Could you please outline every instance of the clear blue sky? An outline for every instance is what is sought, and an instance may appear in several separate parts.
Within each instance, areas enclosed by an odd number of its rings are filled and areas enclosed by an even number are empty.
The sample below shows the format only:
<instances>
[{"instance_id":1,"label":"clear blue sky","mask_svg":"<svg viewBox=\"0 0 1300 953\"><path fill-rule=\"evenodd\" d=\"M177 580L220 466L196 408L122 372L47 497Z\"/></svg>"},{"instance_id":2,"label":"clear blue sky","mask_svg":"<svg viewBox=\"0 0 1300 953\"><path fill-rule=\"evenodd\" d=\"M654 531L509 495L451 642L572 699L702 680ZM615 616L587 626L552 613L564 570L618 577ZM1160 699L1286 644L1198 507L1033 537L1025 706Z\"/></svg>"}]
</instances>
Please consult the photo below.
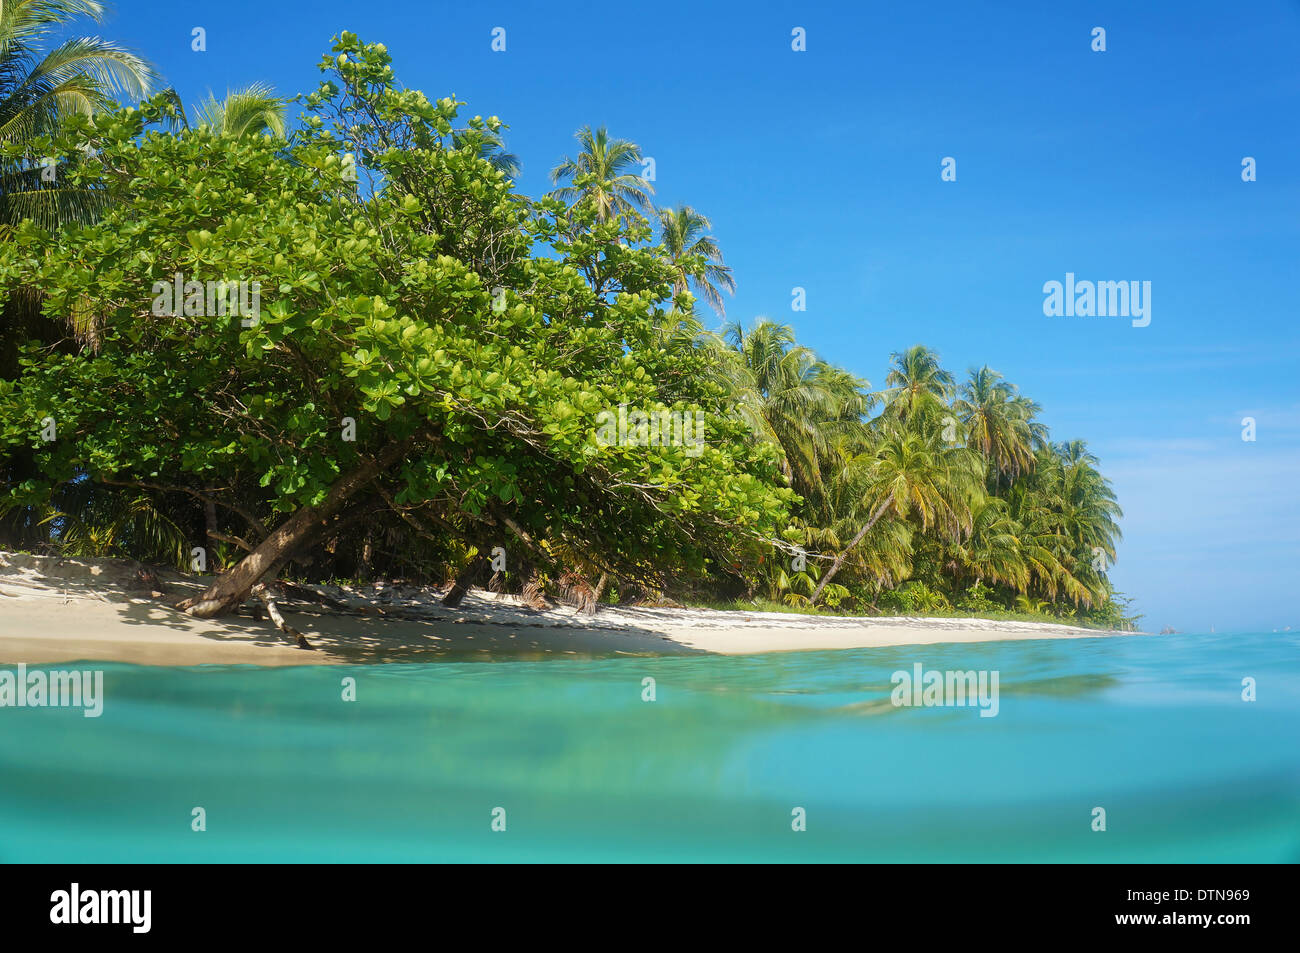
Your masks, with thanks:
<instances>
[{"instance_id":1,"label":"clear blue sky","mask_svg":"<svg viewBox=\"0 0 1300 953\"><path fill-rule=\"evenodd\" d=\"M341 28L388 45L404 84L467 101L466 114L498 115L509 124L508 144L523 160L522 190L538 195L581 124L605 124L656 159L659 203L689 202L710 217L740 286L727 315L748 322L760 314L793 323L804 343L882 386L890 352L920 342L937 349L952 372L987 362L1041 403L1055 439L1084 438L1101 459L1127 514L1114 580L1147 615L1144 625L1196 631L1300 627L1300 393L1296 312L1300 217L1300 3L1263 0L1246 8L1218 3L782 3L655 0L652 4L448 3L426 0L237 2L122 0L102 32L151 58L188 102L262 79L288 94L315 88L319 58ZM1044 317L1042 285L1068 272L1082 279L1151 281L1151 326L1135 329L1123 318ZM940 182L940 160L957 159L957 182ZM1257 159L1258 182L1241 181L1242 157ZM790 311L794 286L807 289L807 311ZM1243 416L1257 418L1257 441L1241 440ZM207 52L190 50L195 25L207 30ZM506 52L491 52L491 30L506 28ZM807 31L807 52L791 51L791 29ZM1096 25L1107 29L1105 53L1089 48Z\"/></svg>"}]
</instances>

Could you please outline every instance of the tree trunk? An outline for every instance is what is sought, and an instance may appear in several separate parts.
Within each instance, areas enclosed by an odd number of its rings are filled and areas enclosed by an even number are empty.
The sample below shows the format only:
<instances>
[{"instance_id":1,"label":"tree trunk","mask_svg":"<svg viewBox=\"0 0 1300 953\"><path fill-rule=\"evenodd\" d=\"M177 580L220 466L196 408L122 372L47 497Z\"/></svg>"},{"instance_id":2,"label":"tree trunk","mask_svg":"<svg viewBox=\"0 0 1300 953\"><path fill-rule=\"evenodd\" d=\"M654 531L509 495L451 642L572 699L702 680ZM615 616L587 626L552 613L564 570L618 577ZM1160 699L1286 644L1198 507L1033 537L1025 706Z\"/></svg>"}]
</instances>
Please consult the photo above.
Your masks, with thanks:
<instances>
[{"instance_id":1,"label":"tree trunk","mask_svg":"<svg viewBox=\"0 0 1300 953\"><path fill-rule=\"evenodd\" d=\"M305 542L320 523L336 514L349 498L399 457L409 444L392 445L377 459L367 459L344 475L331 487L325 500L317 507L301 507L278 527L253 551L232 568L218 577L206 591L197 597L183 601L177 607L198 618L210 618L232 612L245 602L255 585L273 569L277 569Z\"/></svg>"},{"instance_id":2,"label":"tree trunk","mask_svg":"<svg viewBox=\"0 0 1300 953\"><path fill-rule=\"evenodd\" d=\"M374 530L373 525L368 525L364 539L360 556L359 575L361 581L369 583L372 579L373 573L374 537Z\"/></svg>"},{"instance_id":3,"label":"tree trunk","mask_svg":"<svg viewBox=\"0 0 1300 953\"><path fill-rule=\"evenodd\" d=\"M610 574L606 571L602 571L594 590L591 602L591 613L595 614L598 604L604 593L610 578Z\"/></svg>"},{"instance_id":4,"label":"tree trunk","mask_svg":"<svg viewBox=\"0 0 1300 953\"><path fill-rule=\"evenodd\" d=\"M459 607L464 598L485 562L485 558L480 551L465 565L457 576L451 588L440 604L446 607L453 608Z\"/></svg>"},{"instance_id":5,"label":"tree trunk","mask_svg":"<svg viewBox=\"0 0 1300 953\"><path fill-rule=\"evenodd\" d=\"M217 518L215 501L209 498L203 502L203 507L205 526L205 535L208 540L214 539L219 530ZM211 492L211 488L205 488L205 492Z\"/></svg>"},{"instance_id":6,"label":"tree trunk","mask_svg":"<svg viewBox=\"0 0 1300 953\"><path fill-rule=\"evenodd\" d=\"M894 499L891 493L875 512L869 521L834 559L830 567L820 580L811 598L811 603L815 605L823 591L842 566L848 554L865 536L881 517Z\"/></svg>"},{"instance_id":7,"label":"tree trunk","mask_svg":"<svg viewBox=\"0 0 1300 953\"><path fill-rule=\"evenodd\" d=\"M215 501L209 498L202 501L202 505L205 530L203 544L205 551L208 555L207 564L207 572L217 573L224 568L224 560L220 565L211 552L214 544L219 541L222 535L219 530ZM204 486L203 490L205 494L212 492L212 488Z\"/></svg>"}]
</instances>

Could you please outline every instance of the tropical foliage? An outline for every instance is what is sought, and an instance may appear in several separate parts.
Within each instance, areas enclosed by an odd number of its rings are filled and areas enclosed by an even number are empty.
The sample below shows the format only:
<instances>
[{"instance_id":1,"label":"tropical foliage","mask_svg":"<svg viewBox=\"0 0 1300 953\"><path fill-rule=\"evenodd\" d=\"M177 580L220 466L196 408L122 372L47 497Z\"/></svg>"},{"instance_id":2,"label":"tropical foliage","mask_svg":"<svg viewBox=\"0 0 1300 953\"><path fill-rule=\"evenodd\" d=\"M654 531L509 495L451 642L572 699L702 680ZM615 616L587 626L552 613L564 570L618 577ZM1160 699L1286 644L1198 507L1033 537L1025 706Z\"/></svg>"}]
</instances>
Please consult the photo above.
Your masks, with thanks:
<instances>
[{"instance_id":1,"label":"tropical foliage","mask_svg":"<svg viewBox=\"0 0 1300 953\"><path fill-rule=\"evenodd\" d=\"M640 147L626 139L611 138L606 128L602 126L594 130L588 126L580 130L575 136L581 147L576 157L567 157L551 171L551 180L559 187L551 194L566 202L585 200L592 204L597 222L605 222L619 214L648 208L653 185L636 171L642 162Z\"/></svg>"},{"instance_id":2,"label":"tropical foliage","mask_svg":"<svg viewBox=\"0 0 1300 953\"><path fill-rule=\"evenodd\" d=\"M1053 443L1034 403L987 366L960 382L922 345L895 354L883 391L799 344L792 328L766 320L705 332L693 310L697 297L722 313L722 293L735 287L708 219L689 206L653 211L637 145L590 126L579 131L580 152L554 168L555 193L533 200L515 190L518 159L505 151L500 120L460 117L461 104L399 86L386 49L344 32L320 64L324 76L297 128L283 126L282 102L262 86L202 106L187 125L173 96L159 95L135 108L80 111L3 148L6 163L34 148L59 158L69 186L101 197L98 218L18 219L0 254L0 298L39 300L46 323L22 340L21 360L0 376L0 543L182 565L196 546L223 572L187 609L198 616L231 612L258 582L282 574L303 580L395 576L451 585L449 603L488 577L487 556L502 547L491 583L532 594L585 592L590 600L747 598L845 611L1043 611L1113 624L1120 618L1105 571L1115 557L1120 507L1083 443ZM257 283L259 311L225 308L226 282Z\"/></svg>"},{"instance_id":3,"label":"tropical foliage","mask_svg":"<svg viewBox=\"0 0 1300 953\"><path fill-rule=\"evenodd\" d=\"M287 102L276 94L268 84L255 83L245 88L228 92L222 101L210 95L195 108L194 125L208 129L212 134L238 136L267 133L282 137L286 128L285 118Z\"/></svg>"},{"instance_id":4,"label":"tropical foliage","mask_svg":"<svg viewBox=\"0 0 1300 953\"><path fill-rule=\"evenodd\" d=\"M726 315L721 291L735 292L735 281L730 268L724 264L721 249L715 238L708 234L713 225L708 219L689 206L683 204L674 209L661 209L658 213L661 229L661 241L667 256L672 263L676 274L673 286L674 295L691 289L720 315Z\"/></svg>"},{"instance_id":5,"label":"tropical foliage","mask_svg":"<svg viewBox=\"0 0 1300 953\"><path fill-rule=\"evenodd\" d=\"M96 209L95 192L73 187L51 175L46 154L35 147L42 137L52 134L66 117L111 109L118 93L137 99L147 93L156 79L152 67L139 57L115 43L96 37L73 37L54 42L65 25L79 18L102 21L107 6L95 0L19 0L0 4L0 144L8 148L6 158L0 165L0 238L5 238L20 219L29 218L48 228L70 219L86 219Z\"/></svg>"}]
</instances>

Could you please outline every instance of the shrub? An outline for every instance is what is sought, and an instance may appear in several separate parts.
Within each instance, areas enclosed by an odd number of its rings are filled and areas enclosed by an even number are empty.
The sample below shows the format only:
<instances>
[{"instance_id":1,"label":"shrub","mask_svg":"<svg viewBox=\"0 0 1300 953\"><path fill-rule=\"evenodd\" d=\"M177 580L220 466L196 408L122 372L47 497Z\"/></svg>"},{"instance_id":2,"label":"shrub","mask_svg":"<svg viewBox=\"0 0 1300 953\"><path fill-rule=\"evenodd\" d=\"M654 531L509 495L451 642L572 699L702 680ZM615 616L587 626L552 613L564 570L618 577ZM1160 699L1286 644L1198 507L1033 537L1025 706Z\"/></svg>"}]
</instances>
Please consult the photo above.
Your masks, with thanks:
<instances>
[{"instance_id":1,"label":"shrub","mask_svg":"<svg viewBox=\"0 0 1300 953\"><path fill-rule=\"evenodd\" d=\"M907 613L943 611L953 608L946 596L923 583L913 581L905 584L897 589L884 591L876 603L881 608Z\"/></svg>"}]
</instances>

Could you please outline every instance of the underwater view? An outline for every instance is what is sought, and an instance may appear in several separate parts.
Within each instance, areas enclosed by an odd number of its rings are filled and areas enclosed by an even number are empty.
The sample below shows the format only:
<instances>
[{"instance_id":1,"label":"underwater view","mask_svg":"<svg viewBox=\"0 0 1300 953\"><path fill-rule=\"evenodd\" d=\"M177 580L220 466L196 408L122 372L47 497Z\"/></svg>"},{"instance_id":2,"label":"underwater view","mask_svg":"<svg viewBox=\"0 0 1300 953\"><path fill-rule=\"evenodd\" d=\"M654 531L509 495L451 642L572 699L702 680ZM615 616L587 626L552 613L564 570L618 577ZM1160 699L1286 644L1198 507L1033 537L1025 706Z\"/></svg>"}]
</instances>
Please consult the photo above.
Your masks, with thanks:
<instances>
[{"instance_id":1,"label":"underwater view","mask_svg":"<svg viewBox=\"0 0 1300 953\"><path fill-rule=\"evenodd\" d=\"M276 668L203 666L184 668L84 663L104 673L102 714L88 718L81 709L9 708L0 742L0 862L443 861L1296 862L1300 848L1300 635L1263 633L1027 641L716 657L480 661ZM997 672L998 708L894 705L895 676L919 663L926 669ZM1254 679L1255 701L1243 701L1243 679ZM1095 808L1105 811L1105 830L1095 830Z\"/></svg>"}]
</instances>

